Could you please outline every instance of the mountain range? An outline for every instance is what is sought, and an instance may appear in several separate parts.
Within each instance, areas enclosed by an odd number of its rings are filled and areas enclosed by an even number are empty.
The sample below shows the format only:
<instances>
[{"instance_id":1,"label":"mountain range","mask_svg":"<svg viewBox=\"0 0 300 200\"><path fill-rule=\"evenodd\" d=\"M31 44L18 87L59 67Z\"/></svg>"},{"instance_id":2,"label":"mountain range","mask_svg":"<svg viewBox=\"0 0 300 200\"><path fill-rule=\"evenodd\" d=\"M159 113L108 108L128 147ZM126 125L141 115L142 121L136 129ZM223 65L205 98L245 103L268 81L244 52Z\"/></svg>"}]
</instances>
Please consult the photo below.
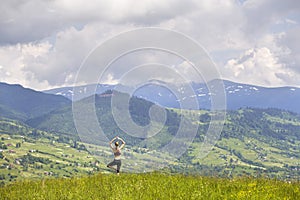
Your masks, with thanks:
<instances>
[{"instance_id":1,"label":"mountain range","mask_svg":"<svg viewBox=\"0 0 300 200\"><path fill-rule=\"evenodd\" d=\"M5 161L5 166L10 166L15 158L9 153L23 150L10 145L8 138L16 138L29 137L25 140L34 142L39 137L42 143L48 138L48 145L54 148L49 151L59 152L53 159L52 165L61 153L61 145L66 148L75 147L81 151L85 146L93 156L97 156L103 166L111 154L106 151L107 141L99 137L98 132L94 127L100 125L108 139L118 135L124 138L127 143L126 162L123 168L128 171L140 171L156 169L160 164L167 164L170 170L176 172L204 172L209 174L213 171L230 176L232 173L242 175L260 173L288 178L299 176L300 115L296 113L299 96L299 89L290 87L278 88L265 88L225 81L224 86L227 96L227 107L234 106L232 110L228 110L222 132L216 144L205 158L197 157L201 151L201 143L206 139L206 133L210 126L210 121L215 113L205 110L177 109L176 104L184 99L173 99L167 102L167 89L159 85L148 85L135 91L134 96L114 90L118 88L130 91L130 88L123 86L100 85L82 86L74 89L83 95L75 103L63 96L63 89L56 90L61 94L47 94L22 87L18 85L0 84L0 134L3 139L2 147L6 145L8 150L0 148L2 156L10 156L12 161ZM147 126L150 122L151 107L159 102L170 108L156 107L166 111L166 121L158 133L149 137L149 132ZM132 119L135 124L146 127L137 133L142 137L137 137L119 126L112 111L113 107L118 109L117 115L122 116L128 110ZM188 142L184 139L193 131L193 125L199 125L195 133L193 141L190 146L174 145L179 148L187 150L174 162L164 147L173 142L178 144ZM203 97L213 95L208 92L204 84L192 83L192 87L197 91L196 96L186 96L186 98L199 98L203 105ZM78 135L73 109L75 104L82 105L78 117L84 121L82 125L84 134ZM89 123L93 117L89 112L90 104L95 107L97 121ZM129 101L129 107L111 103L113 97L120 102ZM178 136L183 116L186 120L182 123L187 124L182 135ZM159 127L162 123L159 117L152 121L154 127ZM48 157L48 149L40 145L38 150ZM101 94L89 93L89 87L94 88L97 86ZM130 121L124 121L125 127L130 124ZM52 170L51 164L47 164L47 169ZM279 107L281 103L286 103L285 107ZM52 146L54 141L57 147ZM153 102L146 100L151 98ZM180 90L184 95L184 90ZM15 121L5 119L9 118Z\"/></svg>"},{"instance_id":2,"label":"mountain range","mask_svg":"<svg viewBox=\"0 0 300 200\"><path fill-rule=\"evenodd\" d=\"M300 88L294 87L276 87L270 88L233 82L225 80L213 80L216 81L222 81L224 85L224 92L226 96L226 106L228 110L236 110L240 108L252 107L255 108L276 108L300 113L300 108L299 104L300 100ZM207 85L203 83L197 83L193 82L189 84L193 90L193 94L184 95L186 87L177 87L176 91L173 91L166 87L164 83L145 85L134 91L133 95L155 103L164 107L171 108L180 108L181 103L190 101L192 99L197 99L200 109L211 109L211 96L215 94L209 91ZM134 90L130 86L101 84L88 85L75 87L66 87L53 89L44 91L46 93L64 96L71 100L76 101L94 94L100 94L108 90L116 89L122 92L126 92ZM180 98L176 97L175 93L181 93ZM192 107L186 107L183 109L195 109ZM214 83L210 83L213 88ZM74 91L77 91L76 95L74 95ZM176 89L176 86L172 87Z\"/></svg>"}]
</instances>

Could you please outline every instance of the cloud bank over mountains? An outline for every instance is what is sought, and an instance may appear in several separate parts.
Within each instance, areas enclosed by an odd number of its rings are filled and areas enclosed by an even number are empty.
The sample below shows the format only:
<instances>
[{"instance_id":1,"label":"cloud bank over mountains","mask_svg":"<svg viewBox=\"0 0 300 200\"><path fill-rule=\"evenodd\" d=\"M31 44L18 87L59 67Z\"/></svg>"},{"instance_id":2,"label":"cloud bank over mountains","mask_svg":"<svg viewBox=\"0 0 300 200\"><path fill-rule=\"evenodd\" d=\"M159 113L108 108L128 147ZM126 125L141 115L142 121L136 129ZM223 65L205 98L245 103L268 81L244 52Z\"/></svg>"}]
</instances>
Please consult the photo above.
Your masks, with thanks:
<instances>
[{"instance_id":1,"label":"cloud bank over mountains","mask_svg":"<svg viewBox=\"0 0 300 200\"><path fill-rule=\"evenodd\" d=\"M172 1L144 0L140 1L122 0L103 1L99 0L86 1L80 0L46 0L42 1L34 0L21 1L13 0L3 0L0 6L0 82L19 83L27 87L38 89L46 89L63 86L72 85L79 67L90 51L106 40L122 32L141 27L159 27L177 31L193 38L205 48L216 64L222 78L234 81L266 86L282 86L287 85L300 86L300 47L299 43L300 27L300 2L293 0L282 1L278 0L222 0L200 1L193 0L183 1L178 0ZM177 60L146 51L144 55L138 55L140 60L160 61L165 60L166 64L177 67L185 64ZM107 82L116 83L121 75L121 71L116 68L107 74ZM131 63L131 57L119 64L125 67Z\"/></svg>"}]
</instances>

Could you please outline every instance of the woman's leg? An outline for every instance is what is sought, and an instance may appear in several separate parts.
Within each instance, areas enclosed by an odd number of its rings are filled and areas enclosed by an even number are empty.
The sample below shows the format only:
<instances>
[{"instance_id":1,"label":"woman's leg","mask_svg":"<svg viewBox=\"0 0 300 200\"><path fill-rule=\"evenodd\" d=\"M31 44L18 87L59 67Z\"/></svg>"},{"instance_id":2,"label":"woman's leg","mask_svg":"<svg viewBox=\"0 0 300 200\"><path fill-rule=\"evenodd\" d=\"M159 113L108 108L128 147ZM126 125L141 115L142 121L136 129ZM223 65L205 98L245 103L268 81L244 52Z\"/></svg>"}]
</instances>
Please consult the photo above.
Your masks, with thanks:
<instances>
[{"instance_id":1,"label":"woman's leg","mask_svg":"<svg viewBox=\"0 0 300 200\"><path fill-rule=\"evenodd\" d=\"M120 172L121 164L121 160L117 160L116 162L117 168L116 172L117 171L118 174Z\"/></svg>"},{"instance_id":2,"label":"woman's leg","mask_svg":"<svg viewBox=\"0 0 300 200\"><path fill-rule=\"evenodd\" d=\"M115 160L111 162L107 165L107 167L115 170L115 168L111 166L115 166L116 165Z\"/></svg>"}]
</instances>

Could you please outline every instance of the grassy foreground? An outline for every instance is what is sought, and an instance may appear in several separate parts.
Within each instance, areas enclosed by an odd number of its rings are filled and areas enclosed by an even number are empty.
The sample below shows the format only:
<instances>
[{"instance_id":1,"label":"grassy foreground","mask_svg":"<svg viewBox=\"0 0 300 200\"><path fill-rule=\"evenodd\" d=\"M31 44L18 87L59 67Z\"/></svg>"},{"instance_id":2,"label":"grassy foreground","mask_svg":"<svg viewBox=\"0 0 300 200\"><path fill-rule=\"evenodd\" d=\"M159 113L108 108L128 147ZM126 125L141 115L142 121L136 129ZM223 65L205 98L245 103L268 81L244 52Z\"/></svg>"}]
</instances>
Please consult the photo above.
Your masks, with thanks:
<instances>
[{"instance_id":1,"label":"grassy foreground","mask_svg":"<svg viewBox=\"0 0 300 200\"><path fill-rule=\"evenodd\" d=\"M78 177L67 179L48 179L36 181L27 181L17 182L0 188L0 199L86 199L123 199L127 200L138 199L205 199L258 199L262 200L267 199L300 199L300 182L289 183L276 180L247 178L231 179L225 179L197 176L169 175L157 173L151 173L149 174L122 174L118 176L113 174L101 174L85 177Z\"/></svg>"}]
</instances>

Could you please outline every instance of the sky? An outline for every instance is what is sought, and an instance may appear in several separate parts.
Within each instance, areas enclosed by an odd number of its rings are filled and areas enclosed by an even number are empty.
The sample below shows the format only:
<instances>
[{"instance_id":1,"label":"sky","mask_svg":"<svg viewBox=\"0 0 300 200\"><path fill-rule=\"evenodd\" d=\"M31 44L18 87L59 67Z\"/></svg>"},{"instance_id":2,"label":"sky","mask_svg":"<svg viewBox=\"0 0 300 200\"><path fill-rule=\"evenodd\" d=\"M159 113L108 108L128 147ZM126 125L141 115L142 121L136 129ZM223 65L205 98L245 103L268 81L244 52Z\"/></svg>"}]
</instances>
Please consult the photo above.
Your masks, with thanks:
<instances>
[{"instance_id":1,"label":"sky","mask_svg":"<svg viewBox=\"0 0 300 200\"><path fill-rule=\"evenodd\" d=\"M185 0L141 0L137 1L131 0L34 0L2 0L0 6L0 82L14 83L38 90L44 90L52 88L73 85L81 65L90 52L105 41L122 32L145 27L157 27L177 31L194 39L205 49L215 64L221 78L232 81L269 87L288 86L300 87L300 44L299 40L300 30L300 0ZM167 60L166 64L171 65L179 61L161 53L147 51L142 55L130 56L122 61L118 62L119 66L111 69L104 82L113 84L117 83L132 59L140 59L140 64L159 56L159 60ZM184 62L177 65L182 67Z\"/></svg>"}]
</instances>

